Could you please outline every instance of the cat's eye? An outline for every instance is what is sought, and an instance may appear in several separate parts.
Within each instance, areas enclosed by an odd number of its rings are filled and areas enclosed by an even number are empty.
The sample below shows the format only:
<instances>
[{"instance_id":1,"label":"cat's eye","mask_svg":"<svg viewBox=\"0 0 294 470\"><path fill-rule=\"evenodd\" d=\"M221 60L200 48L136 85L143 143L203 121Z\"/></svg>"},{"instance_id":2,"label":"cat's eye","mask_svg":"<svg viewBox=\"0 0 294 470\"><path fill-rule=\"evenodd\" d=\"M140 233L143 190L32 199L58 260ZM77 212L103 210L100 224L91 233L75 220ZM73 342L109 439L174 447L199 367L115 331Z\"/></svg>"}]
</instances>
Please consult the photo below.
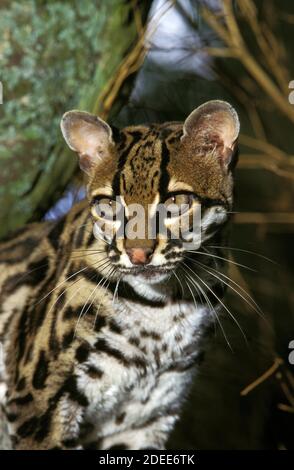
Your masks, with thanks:
<instances>
[{"instance_id":1,"label":"cat's eye","mask_svg":"<svg viewBox=\"0 0 294 470\"><path fill-rule=\"evenodd\" d=\"M103 197L98 200L94 201L93 205L94 213L96 216L107 220L115 220L119 211L121 207L121 204L117 201L110 198L104 197Z\"/></svg>"},{"instance_id":2,"label":"cat's eye","mask_svg":"<svg viewBox=\"0 0 294 470\"><path fill-rule=\"evenodd\" d=\"M181 215L188 211L191 207L193 202L193 196L190 194L177 194L169 197L164 203L166 208L167 213L167 217L171 218L180 216Z\"/></svg>"}]
</instances>

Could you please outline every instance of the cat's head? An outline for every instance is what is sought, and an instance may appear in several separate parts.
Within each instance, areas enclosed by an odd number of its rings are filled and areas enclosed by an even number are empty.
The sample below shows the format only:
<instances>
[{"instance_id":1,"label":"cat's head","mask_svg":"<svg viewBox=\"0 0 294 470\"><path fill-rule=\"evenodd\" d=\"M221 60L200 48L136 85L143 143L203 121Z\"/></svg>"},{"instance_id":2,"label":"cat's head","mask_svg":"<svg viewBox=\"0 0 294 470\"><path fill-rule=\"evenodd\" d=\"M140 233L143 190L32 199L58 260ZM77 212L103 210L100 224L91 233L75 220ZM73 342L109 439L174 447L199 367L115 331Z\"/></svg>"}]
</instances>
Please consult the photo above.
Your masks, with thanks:
<instances>
[{"instance_id":1,"label":"cat's head","mask_svg":"<svg viewBox=\"0 0 294 470\"><path fill-rule=\"evenodd\" d=\"M74 111L67 112L62 118L61 127L65 139L70 148L78 153L80 167L88 176L87 194L94 225L94 234L104 239L104 245L110 260L119 271L143 276L147 279L162 279L180 262L191 243L197 248L216 233L228 219L232 204L232 191L233 187L232 172L235 163L236 143L239 131L239 120L236 112L231 105L223 101L216 100L205 103L193 111L183 123L174 122L161 124L133 126L118 131L99 118L86 112ZM199 228L199 213L201 217L201 225ZM197 236L193 238L194 230Z\"/></svg>"}]
</instances>

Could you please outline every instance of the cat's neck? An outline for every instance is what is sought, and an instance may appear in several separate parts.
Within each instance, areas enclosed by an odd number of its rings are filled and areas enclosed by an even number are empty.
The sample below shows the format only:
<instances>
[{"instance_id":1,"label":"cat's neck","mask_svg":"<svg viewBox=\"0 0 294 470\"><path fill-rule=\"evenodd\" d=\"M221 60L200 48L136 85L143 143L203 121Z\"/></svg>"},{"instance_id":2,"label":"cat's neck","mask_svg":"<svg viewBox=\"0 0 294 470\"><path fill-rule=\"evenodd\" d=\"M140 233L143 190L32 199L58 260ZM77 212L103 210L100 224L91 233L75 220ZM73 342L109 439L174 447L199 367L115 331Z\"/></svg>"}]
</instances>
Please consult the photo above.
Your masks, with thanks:
<instances>
[{"instance_id":1,"label":"cat's neck","mask_svg":"<svg viewBox=\"0 0 294 470\"><path fill-rule=\"evenodd\" d=\"M127 275L124 280L137 294L151 301L161 301L166 302L173 299L177 293L177 288L175 284L171 278L170 279L157 282L147 282L142 278L137 276Z\"/></svg>"}]
</instances>

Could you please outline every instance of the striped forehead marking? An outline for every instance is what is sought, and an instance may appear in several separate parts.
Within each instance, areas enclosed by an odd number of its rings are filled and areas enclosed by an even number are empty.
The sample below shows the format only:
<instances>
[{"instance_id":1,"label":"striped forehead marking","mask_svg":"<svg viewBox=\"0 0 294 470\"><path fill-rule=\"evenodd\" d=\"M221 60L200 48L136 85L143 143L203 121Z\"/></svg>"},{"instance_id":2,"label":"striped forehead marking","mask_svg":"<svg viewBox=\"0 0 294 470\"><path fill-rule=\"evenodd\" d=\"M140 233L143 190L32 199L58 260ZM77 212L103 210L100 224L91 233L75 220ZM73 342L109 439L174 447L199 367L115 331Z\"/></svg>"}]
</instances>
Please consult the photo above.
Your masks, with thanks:
<instances>
[{"instance_id":1,"label":"striped forehead marking","mask_svg":"<svg viewBox=\"0 0 294 470\"><path fill-rule=\"evenodd\" d=\"M169 149L159 129L153 128L142 128L142 130L128 131L124 146L120 153L118 169L113 182L113 189L116 194L123 194L127 203L151 203L158 192L160 193L160 198L163 198L168 186L169 178L167 167L169 160Z\"/></svg>"}]
</instances>

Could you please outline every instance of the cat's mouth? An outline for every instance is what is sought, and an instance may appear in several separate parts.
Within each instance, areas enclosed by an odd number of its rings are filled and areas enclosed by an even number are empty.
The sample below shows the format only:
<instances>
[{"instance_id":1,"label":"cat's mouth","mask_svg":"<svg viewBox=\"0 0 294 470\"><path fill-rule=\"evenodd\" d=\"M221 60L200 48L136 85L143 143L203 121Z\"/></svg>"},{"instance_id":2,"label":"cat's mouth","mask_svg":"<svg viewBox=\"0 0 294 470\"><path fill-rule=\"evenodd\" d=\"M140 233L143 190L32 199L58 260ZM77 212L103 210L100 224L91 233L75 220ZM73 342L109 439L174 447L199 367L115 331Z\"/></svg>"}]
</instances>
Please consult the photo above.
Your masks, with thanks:
<instances>
[{"instance_id":1,"label":"cat's mouth","mask_svg":"<svg viewBox=\"0 0 294 470\"><path fill-rule=\"evenodd\" d=\"M163 266L161 267L155 266L149 265L151 266L145 266L136 267L128 268L120 268L120 272L123 274L129 275L138 276L142 277L146 279L152 279L153 277L157 277L162 275L165 276L172 273L172 268Z\"/></svg>"}]
</instances>

